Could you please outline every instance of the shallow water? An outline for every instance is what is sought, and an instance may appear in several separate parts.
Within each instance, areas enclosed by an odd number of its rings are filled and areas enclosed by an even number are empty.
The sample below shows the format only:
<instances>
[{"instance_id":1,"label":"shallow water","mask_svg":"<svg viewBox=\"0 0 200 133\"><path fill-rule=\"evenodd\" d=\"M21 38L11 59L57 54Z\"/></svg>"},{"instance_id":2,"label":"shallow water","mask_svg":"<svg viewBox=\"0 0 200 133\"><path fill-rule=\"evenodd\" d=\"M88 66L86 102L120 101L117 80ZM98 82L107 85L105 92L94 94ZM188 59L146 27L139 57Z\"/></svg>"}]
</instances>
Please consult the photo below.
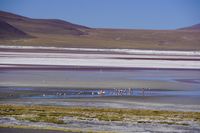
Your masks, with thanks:
<instances>
[{"instance_id":1,"label":"shallow water","mask_svg":"<svg viewBox=\"0 0 200 133\"><path fill-rule=\"evenodd\" d=\"M111 96L177 96L200 96L200 70L172 70L150 69L107 69L103 68L93 69L81 69L78 68L74 69L63 69L53 70L43 69L39 70L35 69L26 70L16 69L4 69L0 70L0 91L2 95L6 93L14 97L14 96L22 98L59 98L88 97ZM98 94L102 88L105 93L100 95Z\"/></svg>"},{"instance_id":2,"label":"shallow water","mask_svg":"<svg viewBox=\"0 0 200 133\"><path fill-rule=\"evenodd\" d=\"M164 70L154 69L156 70L140 69L110 69L108 70L101 68L94 70L87 69L85 70L76 68L78 69L74 69L50 70L46 69L40 70L23 70L7 69L9 70L4 69L0 70L0 86L11 86L46 87L52 87L75 88L82 88L80 89L87 88L151 88L158 89L189 90L200 90L200 70Z\"/></svg>"},{"instance_id":3,"label":"shallow water","mask_svg":"<svg viewBox=\"0 0 200 133\"><path fill-rule=\"evenodd\" d=\"M78 98L83 98L102 97L109 97L118 96L116 97L126 96L131 97L129 96L136 97L144 96L147 97L152 97L159 96L157 97L164 96L169 96L196 97L200 97L200 90L161 90L145 88L146 89L140 88L136 88L110 89L86 89L66 88L68 89L62 88L37 88L9 87L0 87L0 99L15 98L22 98L41 99L59 99Z\"/></svg>"},{"instance_id":4,"label":"shallow water","mask_svg":"<svg viewBox=\"0 0 200 133\"><path fill-rule=\"evenodd\" d=\"M109 89L104 89L103 91L106 93L102 94L97 94L102 90L97 89L80 90L74 89L68 89L70 90L65 90L59 91L57 90L53 92L54 91L49 91L52 93L50 93L47 91L40 93L36 95L30 96L20 96L20 98L34 98L38 99L42 98L49 99L60 99L73 98L90 97L101 97L118 96L153 96L151 97L158 96L200 96L200 91L175 91L151 90L145 90L143 94L143 92L142 89L132 90L131 93L124 89L124 92L120 93L119 90L117 93L115 90ZM34 89L31 91L34 92Z\"/></svg>"}]
</instances>

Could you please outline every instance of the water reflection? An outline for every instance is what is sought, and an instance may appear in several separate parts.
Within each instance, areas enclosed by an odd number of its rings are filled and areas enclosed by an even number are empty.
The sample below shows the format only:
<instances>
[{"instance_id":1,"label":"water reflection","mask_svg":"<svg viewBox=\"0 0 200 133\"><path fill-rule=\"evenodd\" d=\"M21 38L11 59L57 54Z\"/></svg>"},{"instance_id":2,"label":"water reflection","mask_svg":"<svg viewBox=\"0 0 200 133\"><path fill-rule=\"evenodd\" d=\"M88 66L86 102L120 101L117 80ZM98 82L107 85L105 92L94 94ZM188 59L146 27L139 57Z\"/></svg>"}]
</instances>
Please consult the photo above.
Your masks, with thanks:
<instances>
[{"instance_id":1,"label":"water reflection","mask_svg":"<svg viewBox=\"0 0 200 133\"><path fill-rule=\"evenodd\" d=\"M98 89L74 89L66 88L68 89L56 88L25 88L19 87L21 88L15 87L16 88L1 87L0 90L1 94L7 95L7 98L21 98L46 99L58 99L73 98L92 97L113 97L113 96L117 97L126 96L131 97L129 96L137 97L142 96L146 97L163 96L200 96L200 91L186 91L182 90L178 91L172 90L161 90L146 88L123 88Z\"/></svg>"},{"instance_id":2,"label":"water reflection","mask_svg":"<svg viewBox=\"0 0 200 133\"><path fill-rule=\"evenodd\" d=\"M89 89L98 88L104 88L102 89L111 88L152 88L159 89L188 90L200 90L200 70L164 70L154 69L156 70L150 69L151 70L145 69L140 70L136 69L113 69L115 70L109 69L110 70L104 69L100 69L90 70L88 69L84 70L76 68L78 69L67 70L69 69L57 70L15 70L16 69L10 70L0 70L0 86L20 86L43 87L53 87L76 88L91 88Z\"/></svg>"}]
</instances>

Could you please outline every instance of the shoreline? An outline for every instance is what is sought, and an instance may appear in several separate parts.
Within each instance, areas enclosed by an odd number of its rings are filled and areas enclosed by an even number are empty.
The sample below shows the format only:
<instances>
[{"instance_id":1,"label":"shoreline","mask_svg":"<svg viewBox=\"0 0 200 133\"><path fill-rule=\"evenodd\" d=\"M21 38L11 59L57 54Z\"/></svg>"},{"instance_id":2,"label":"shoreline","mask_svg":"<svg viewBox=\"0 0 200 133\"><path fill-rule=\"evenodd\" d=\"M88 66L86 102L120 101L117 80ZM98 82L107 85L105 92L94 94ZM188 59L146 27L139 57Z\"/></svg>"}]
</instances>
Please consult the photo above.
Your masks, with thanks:
<instances>
[{"instance_id":1,"label":"shoreline","mask_svg":"<svg viewBox=\"0 0 200 133\"><path fill-rule=\"evenodd\" d=\"M191 71L199 71L200 69L200 68L165 68L147 67L108 67L93 66L89 66L67 65L42 65L24 64L0 64L0 70L59 70L57 71L61 70L78 71L127 71L132 70L130 71L145 70L163 70L178 71L182 71L186 70Z\"/></svg>"},{"instance_id":2,"label":"shoreline","mask_svg":"<svg viewBox=\"0 0 200 133\"><path fill-rule=\"evenodd\" d=\"M38 46L23 46L17 45L19 46L15 45L16 46L12 45L0 45L0 48L15 49L33 49L38 50L36 49L47 50L63 50L80 51L85 51L102 52L114 52L119 53L136 54L152 54L175 55L200 55L200 51L183 51L167 50L148 50L132 49L102 49L98 48L100 49L94 48L74 48L58 47L54 47L48 46L50 47Z\"/></svg>"},{"instance_id":3,"label":"shoreline","mask_svg":"<svg viewBox=\"0 0 200 133\"><path fill-rule=\"evenodd\" d=\"M81 132L97 132L101 133L114 132L121 132L125 133L136 132L159 132L163 131L172 132L200 131L199 122L199 118L200 112L186 112L159 110L132 109L103 108L87 107L70 107L48 106L43 106L39 105L35 106L33 105L29 106L19 105L5 105L1 105L1 110L0 108L1 113L0 120L1 126L19 127L26 128L44 128L61 130L66 129L70 131ZM17 112L17 116L15 115Z\"/></svg>"},{"instance_id":4,"label":"shoreline","mask_svg":"<svg viewBox=\"0 0 200 133\"><path fill-rule=\"evenodd\" d=\"M106 97L86 98L78 98L58 99L41 99L43 98L37 99L26 98L20 99L1 99L0 101L0 105L4 104L25 105L36 105L34 106L41 105L55 106L68 107L90 107L103 108L134 109L158 110L178 111L189 112L200 112L200 103L198 102L199 96L187 97L189 96L178 96L180 97L172 96L150 96L130 97L118 97L115 96L111 97Z\"/></svg>"},{"instance_id":5,"label":"shoreline","mask_svg":"<svg viewBox=\"0 0 200 133\"><path fill-rule=\"evenodd\" d=\"M109 54L89 54L67 53L34 53L8 52L0 52L0 68L11 67L17 67L21 66L23 68L27 67L31 68L38 67L45 67L43 66L50 67L64 68L71 67L79 67L104 68L134 68L139 69L137 68L156 69L195 69L199 70L200 68L200 57L182 56L178 57L174 55L170 57L161 55L131 55Z\"/></svg>"}]
</instances>

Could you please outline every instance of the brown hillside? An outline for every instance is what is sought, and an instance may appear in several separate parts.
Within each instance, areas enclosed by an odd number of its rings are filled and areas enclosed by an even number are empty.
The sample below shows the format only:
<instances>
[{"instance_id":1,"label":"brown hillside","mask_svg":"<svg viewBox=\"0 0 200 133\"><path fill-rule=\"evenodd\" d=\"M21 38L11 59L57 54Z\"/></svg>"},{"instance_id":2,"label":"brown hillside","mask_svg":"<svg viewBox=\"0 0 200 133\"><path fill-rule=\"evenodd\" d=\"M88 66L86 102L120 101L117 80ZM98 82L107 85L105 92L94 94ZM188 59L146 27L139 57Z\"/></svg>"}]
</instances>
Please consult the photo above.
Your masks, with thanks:
<instances>
[{"instance_id":1,"label":"brown hillside","mask_svg":"<svg viewBox=\"0 0 200 133\"><path fill-rule=\"evenodd\" d=\"M96 29L78 25L70 23L65 21L54 19L33 19L13 14L4 12L0 12L0 19L2 19L8 23L32 36L36 37L29 39L11 40L13 41L7 40L0 40L0 44L4 44L13 45L17 44L24 45L50 46L69 47L95 48L124 48L145 49L168 50L200 50L200 31L196 30L144 30L122 29L102 29L96 28Z\"/></svg>"},{"instance_id":2,"label":"brown hillside","mask_svg":"<svg viewBox=\"0 0 200 133\"><path fill-rule=\"evenodd\" d=\"M16 28L2 20L0 20L0 38L3 39L18 38L29 38L30 36L24 32Z\"/></svg>"},{"instance_id":3,"label":"brown hillside","mask_svg":"<svg viewBox=\"0 0 200 133\"><path fill-rule=\"evenodd\" d=\"M18 28L28 33L34 33L51 34L61 34L78 35L82 35L87 34L81 30L88 29L88 28L84 26L73 24L65 21L54 19L34 19L21 16L6 12L0 11L0 19L1 19Z\"/></svg>"}]
</instances>

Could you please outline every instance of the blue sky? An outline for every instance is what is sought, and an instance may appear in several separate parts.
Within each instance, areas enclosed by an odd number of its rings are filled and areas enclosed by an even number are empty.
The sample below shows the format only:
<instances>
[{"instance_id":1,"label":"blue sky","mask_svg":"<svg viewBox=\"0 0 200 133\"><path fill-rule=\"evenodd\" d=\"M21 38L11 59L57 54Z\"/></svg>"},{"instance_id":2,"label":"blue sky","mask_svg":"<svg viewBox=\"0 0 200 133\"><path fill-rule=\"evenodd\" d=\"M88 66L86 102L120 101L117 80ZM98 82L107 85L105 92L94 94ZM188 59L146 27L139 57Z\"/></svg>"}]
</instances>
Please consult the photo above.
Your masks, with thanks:
<instances>
[{"instance_id":1,"label":"blue sky","mask_svg":"<svg viewBox=\"0 0 200 133\"><path fill-rule=\"evenodd\" d=\"M34 18L55 18L62 19L67 21L92 27L107 28L105 27L114 28L120 28L143 29L174 29L200 23L200 0L0 0L0 10L7 11L18 14Z\"/></svg>"}]
</instances>

